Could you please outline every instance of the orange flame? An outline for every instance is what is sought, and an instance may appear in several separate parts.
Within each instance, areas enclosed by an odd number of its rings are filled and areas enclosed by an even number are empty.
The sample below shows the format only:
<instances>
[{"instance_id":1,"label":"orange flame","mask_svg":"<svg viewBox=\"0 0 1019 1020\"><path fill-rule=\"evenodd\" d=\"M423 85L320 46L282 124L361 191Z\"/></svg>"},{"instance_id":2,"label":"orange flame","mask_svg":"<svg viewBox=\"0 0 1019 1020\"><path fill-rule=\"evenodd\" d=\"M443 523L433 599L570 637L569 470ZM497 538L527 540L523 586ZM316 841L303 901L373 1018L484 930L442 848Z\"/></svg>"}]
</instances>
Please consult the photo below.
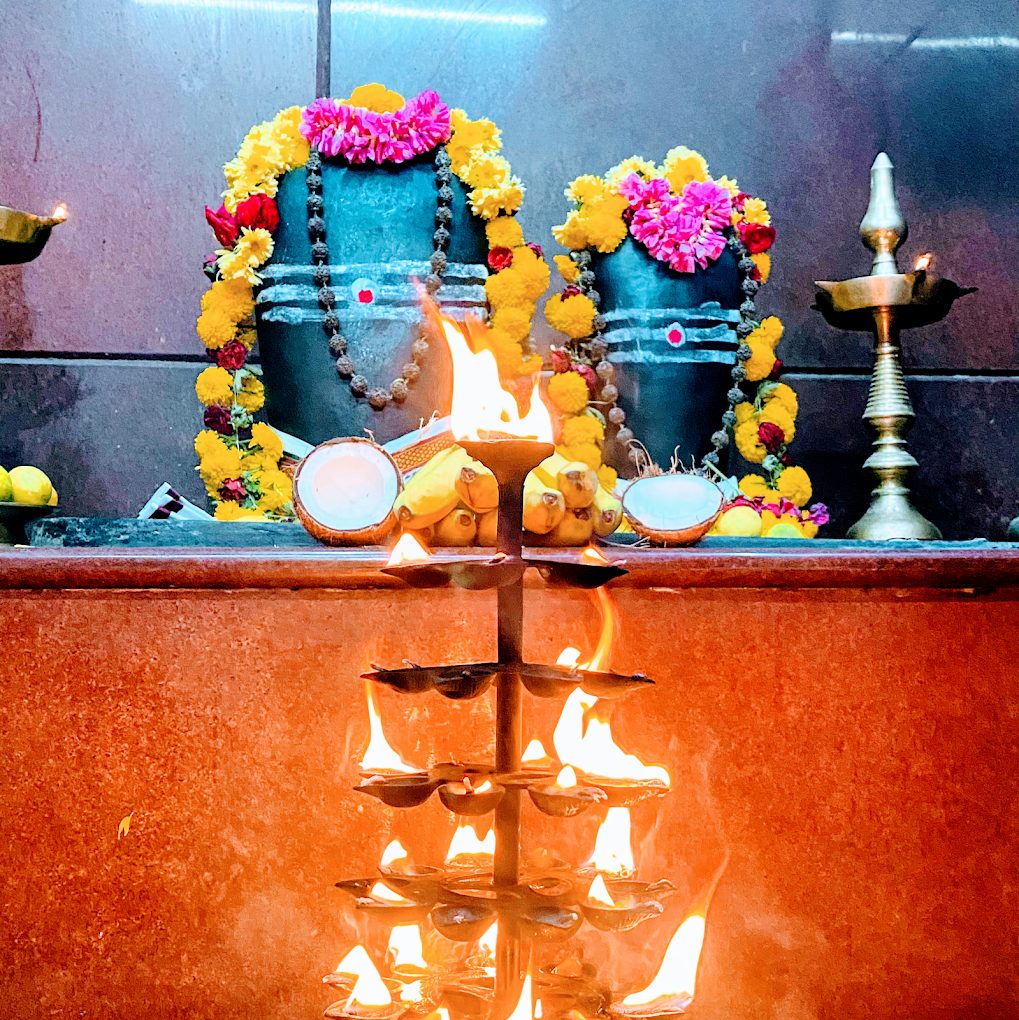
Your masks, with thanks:
<instances>
[{"instance_id":1,"label":"orange flame","mask_svg":"<svg viewBox=\"0 0 1019 1020\"><path fill-rule=\"evenodd\" d=\"M487 778L481 785L474 789L474 794L482 794L491 791L492 787L492 784Z\"/></svg>"},{"instance_id":2,"label":"orange flame","mask_svg":"<svg viewBox=\"0 0 1019 1020\"><path fill-rule=\"evenodd\" d=\"M335 973L352 975L357 979L347 1004L348 1009L353 1002L366 1006L383 1006L391 1004L392 998L382 979L363 946L357 944L338 964Z\"/></svg>"},{"instance_id":3,"label":"orange flame","mask_svg":"<svg viewBox=\"0 0 1019 1020\"><path fill-rule=\"evenodd\" d=\"M370 680L364 682L370 725L370 740L359 766L362 771L368 772L413 773L419 770L403 761L397 753L388 743L383 732L381 721L374 699Z\"/></svg>"},{"instance_id":4,"label":"orange flame","mask_svg":"<svg viewBox=\"0 0 1019 1020\"><path fill-rule=\"evenodd\" d=\"M615 907L615 903L600 873L598 874L592 884L587 895L587 900L611 907Z\"/></svg>"},{"instance_id":5,"label":"orange flame","mask_svg":"<svg viewBox=\"0 0 1019 1020\"><path fill-rule=\"evenodd\" d=\"M627 1005L645 1005L665 996L694 995L697 969L704 939L706 922L704 913L695 912L686 918L674 934L668 946L662 963L656 976L646 988L625 997L622 1002Z\"/></svg>"},{"instance_id":6,"label":"orange flame","mask_svg":"<svg viewBox=\"0 0 1019 1020\"><path fill-rule=\"evenodd\" d=\"M630 843L631 823L629 810L624 807L613 807L608 809L606 817L599 828L592 857L587 863L600 872L616 875L634 871L634 862Z\"/></svg>"},{"instance_id":7,"label":"orange flame","mask_svg":"<svg viewBox=\"0 0 1019 1020\"><path fill-rule=\"evenodd\" d=\"M537 379L533 387L529 409L525 415L520 415L516 399L500 382L496 360L491 350L483 346L475 351L468 342L464 328L444 316L439 316L453 363L453 388L450 423L453 436L458 439L480 439L480 432L493 432L550 442L554 439L551 418L540 397ZM467 326L473 334L487 333L487 327L473 320Z\"/></svg>"},{"instance_id":8,"label":"orange flame","mask_svg":"<svg viewBox=\"0 0 1019 1020\"><path fill-rule=\"evenodd\" d=\"M419 1002L423 1000L422 983L420 980L408 983L401 988L400 997L400 1002Z\"/></svg>"},{"instance_id":9,"label":"orange flame","mask_svg":"<svg viewBox=\"0 0 1019 1020\"><path fill-rule=\"evenodd\" d=\"M533 1020L536 1014L532 1008L531 993L531 976L529 970L523 984L520 997L517 1004L508 1020Z\"/></svg>"},{"instance_id":10,"label":"orange flame","mask_svg":"<svg viewBox=\"0 0 1019 1020\"><path fill-rule=\"evenodd\" d=\"M586 562L598 565L609 565L609 561L602 555L598 549L588 544L580 553L580 558Z\"/></svg>"},{"instance_id":11,"label":"orange flame","mask_svg":"<svg viewBox=\"0 0 1019 1020\"><path fill-rule=\"evenodd\" d=\"M555 781L555 785L561 789L569 789L578 785L576 773L572 766L567 765L560 770Z\"/></svg>"},{"instance_id":12,"label":"orange flame","mask_svg":"<svg viewBox=\"0 0 1019 1020\"><path fill-rule=\"evenodd\" d=\"M474 855L494 855L495 849L495 832L492 828L483 840L479 839L475 830L472 826L464 821L459 824L453 836L446 854L445 861L450 862L459 856Z\"/></svg>"},{"instance_id":13,"label":"orange flame","mask_svg":"<svg viewBox=\"0 0 1019 1020\"><path fill-rule=\"evenodd\" d=\"M494 922L482 935L479 939L479 945L487 950L489 957L494 958L496 949L498 930L498 922Z\"/></svg>"},{"instance_id":14,"label":"orange flame","mask_svg":"<svg viewBox=\"0 0 1019 1020\"><path fill-rule=\"evenodd\" d=\"M51 215L52 219L62 222L66 220L68 215L68 208L65 203L61 202L54 209Z\"/></svg>"},{"instance_id":15,"label":"orange flame","mask_svg":"<svg viewBox=\"0 0 1019 1020\"><path fill-rule=\"evenodd\" d=\"M405 532L395 545L387 562L387 567L399 566L409 563L426 561L431 554L418 537L411 532Z\"/></svg>"},{"instance_id":16,"label":"orange flame","mask_svg":"<svg viewBox=\"0 0 1019 1020\"><path fill-rule=\"evenodd\" d=\"M427 964L423 957L423 949L420 928L418 924L393 926L387 948L394 953L393 966L406 966L426 968ZM421 998L419 987L415 1001ZM400 997L406 999L406 993Z\"/></svg>"},{"instance_id":17,"label":"orange flame","mask_svg":"<svg viewBox=\"0 0 1019 1020\"><path fill-rule=\"evenodd\" d=\"M411 902L400 894L390 889L381 882L376 882L370 891L370 895L377 899L391 903L405 905Z\"/></svg>"},{"instance_id":18,"label":"orange flame","mask_svg":"<svg viewBox=\"0 0 1019 1020\"><path fill-rule=\"evenodd\" d=\"M379 864L384 867L399 861L406 861L408 857L408 853L397 838L390 842L384 850Z\"/></svg>"},{"instance_id":19,"label":"orange flame","mask_svg":"<svg viewBox=\"0 0 1019 1020\"><path fill-rule=\"evenodd\" d=\"M915 271L925 271L930 267L933 261L933 254L929 252L920 255L915 264Z\"/></svg>"},{"instance_id":20,"label":"orange flame","mask_svg":"<svg viewBox=\"0 0 1019 1020\"><path fill-rule=\"evenodd\" d=\"M536 739L532 739L527 746L522 755L521 760L522 764L545 762L550 760L545 749L540 741Z\"/></svg>"}]
</instances>

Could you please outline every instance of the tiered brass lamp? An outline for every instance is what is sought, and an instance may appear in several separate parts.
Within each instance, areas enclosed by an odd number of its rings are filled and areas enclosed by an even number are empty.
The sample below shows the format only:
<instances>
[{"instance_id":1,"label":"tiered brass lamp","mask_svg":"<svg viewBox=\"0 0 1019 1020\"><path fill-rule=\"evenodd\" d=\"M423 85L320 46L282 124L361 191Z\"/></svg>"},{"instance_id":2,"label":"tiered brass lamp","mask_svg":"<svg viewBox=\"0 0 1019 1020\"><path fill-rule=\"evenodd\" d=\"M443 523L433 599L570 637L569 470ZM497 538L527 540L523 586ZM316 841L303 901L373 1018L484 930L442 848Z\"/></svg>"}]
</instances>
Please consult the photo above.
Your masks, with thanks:
<instances>
[{"instance_id":1,"label":"tiered brass lamp","mask_svg":"<svg viewBox=\"0 0 1019 1020\"><path fill-rule=\"evenodd\" d=\"M922 255L912 273L899 274L894 254L909 232L895 197L893 183L893 164L884 151L877 156L871 168L870 202L859 229L864 244L875 253L870 275L839 282L817 281L816 307L831 325L844 330L873 332L875 337L875 364L863 417L875 432L874 451L863 465L872 469L878 480L868 511L847 533L847 538L879 541L901 539L941 540L941 531L912 506L905 480L919 462L907 451L905 435L916 419L903 376L899 335L902 329L928 325L945 317L957 297L974 291L933 275L930 254Z\"/></svg>"}]
</instances>

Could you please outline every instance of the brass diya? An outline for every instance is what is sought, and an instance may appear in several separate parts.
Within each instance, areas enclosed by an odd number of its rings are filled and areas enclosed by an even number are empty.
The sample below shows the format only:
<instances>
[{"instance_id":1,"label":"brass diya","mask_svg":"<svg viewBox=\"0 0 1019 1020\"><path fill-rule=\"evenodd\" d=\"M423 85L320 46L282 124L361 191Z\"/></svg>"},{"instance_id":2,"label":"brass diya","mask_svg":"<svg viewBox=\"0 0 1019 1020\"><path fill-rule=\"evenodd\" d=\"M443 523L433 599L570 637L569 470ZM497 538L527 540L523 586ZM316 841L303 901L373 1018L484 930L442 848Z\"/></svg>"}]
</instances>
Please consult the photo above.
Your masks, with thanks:
<instances>
[{"instance_id":1,"label":"brass diya","mask_svg":"<svg viewBox=\"0 0 1019 1020\"><path fill-rule=\"evenodd\" d=\"M457 815L476 816L487 814L494 810L506 792L505 786L486 781L490 787L486 790L476 790L473 785L468 786L468 782L450 782L439 787L439 798L446 808Z\"/></svg>"},{"instance_id":2,"label":"brass diya","mask_svg":"<svg viewBox=\"0 0 1019 1020\"><path fill-rule=\"evenodd\" d=\"M25 263L33 260L41 253L47 242L53 227L65 221L67 217L66 208L61 203L50 217L42 217L0 206L0 264L4 265Z\"/></svg>"},{"instance_id":3,"label":"brass diya","mask_svg":"<svg viewBox=\"0 0 1019 1020\"><path fill-rule=\"evenodd\" d=\"M909 232L894 195L893 165L884 151L877 156L871 168L869 206L859 228L864 245L875 253L870 275L839 282L819 281L815 305L830 324L844 330L874 332L875 341L875 364L863 417L875 433L874 451L864 463L878 478L867 513L847 531L847 538L870 540L912 539L941 540L942 532L911 505L906 478L919 464L907 450L905 436L916 420L904 379L901 360L900 330L929 324L946 317L955 299L977 288L961 288L952 281L936 278L929 270L930 256L923 256L913 273L899 274L894 254Z\"/></svg>"},{"instance_id":4,"label":"brass diya","mask_svg":"<svg viewBox=\"0 0 1019 1020\"><path fill-rule=\"evenodd\" d=\"M551 816L565 818L574 817L596 806L605 804L607 797L602 790L594 786L579 784L564 788L552 783L528 786L528 793L533 804L543 813Z\"/></svg>"}]
</instances>

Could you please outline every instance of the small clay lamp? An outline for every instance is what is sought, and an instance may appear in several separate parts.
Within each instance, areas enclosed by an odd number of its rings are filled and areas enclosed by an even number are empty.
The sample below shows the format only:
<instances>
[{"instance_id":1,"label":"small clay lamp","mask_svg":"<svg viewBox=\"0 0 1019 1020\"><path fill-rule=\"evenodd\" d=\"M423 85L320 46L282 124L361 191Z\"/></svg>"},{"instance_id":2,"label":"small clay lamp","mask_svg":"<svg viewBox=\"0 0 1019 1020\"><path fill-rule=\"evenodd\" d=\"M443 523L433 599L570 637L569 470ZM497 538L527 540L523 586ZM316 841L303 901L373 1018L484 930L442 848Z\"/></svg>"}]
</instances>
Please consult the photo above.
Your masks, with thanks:
<instances>
[{"instance_id":1,"label":"small clay lamp","mask_svg":"<svg viewBox=\"0 0 1019 1020\"><path fill-rule=\"evenodd\" d=\"M543 813L557 817L572 817L580 814L599 804L605 803L607 795L595 786L579 785L576 773L572 766L567 765L559 773L554 783L530 786L528 792L533 803Z\"/></svg>"},{"instance_id":2,"label":"small clay lamp","mask_svg":"<svg viewBox=\"0 0 1019 1020\"><path fill-rule=\"evenodd\" d=\"M393 993L398 990L395 984L383 980L363 947L359 945L353 948L338 966L336 971L322 980L333 987L342 988L345 996L325 1009L324 1016L335 1020L393 1020L404 1012L405 1006L396 1000Z\"/></svg>"},{"instance_id":3,"label":"small clay lamp","mask_svg":"<svg viewBox=\"0 0 1019 1020\"><path fill-rule=\"evenodd\" d=\"M602 931L619 932L630 930L649 918L660 915L664 909L663 905L646 892L649 887L642 883L618 883L619 886L636 887L632 891L624 892L618 887L616 893L619 899L614 898L600 873L595 878L581 906L585 917L594 927Z\"/></svg>"},{"instance_id":4,"label":"small clay lamp","mask_svg":"<svg viewBox=\"0 0 1019 1020\"><path fill-rule=\"evenodd\" d=\"M505 794L505 788L486 779L476 786L469 775L465 775L462 781L446 783L439 788L439 797L444 806L456 815L475 816L487 814L494 810Z\"/></svg>"},{"instance_id":5,"label":"small clay lamp","mask_svg":"<svg viewBox=\"0 0 1019 1020\"><path fill-rule=\"evenodd\" d=\"M584 773L584 783L605 793L605 805L609 807L631 807L647 799L666 796L670 789L660 779L636 779L603 777Z\"/></svg>"},{"instance_id":6,"label":"small clay lamp","mask_svg":"<svg viewBox=\"0 0 1019 1020\"><path fill-rule=\"evenodd\" d=\"M374 797L390 807L403 808L418 806L426 801L439 784L427 773L418 773L391 775L380 775L372 776L353 788L356 792L362 792Z\"/></svg>"}]
</instances>

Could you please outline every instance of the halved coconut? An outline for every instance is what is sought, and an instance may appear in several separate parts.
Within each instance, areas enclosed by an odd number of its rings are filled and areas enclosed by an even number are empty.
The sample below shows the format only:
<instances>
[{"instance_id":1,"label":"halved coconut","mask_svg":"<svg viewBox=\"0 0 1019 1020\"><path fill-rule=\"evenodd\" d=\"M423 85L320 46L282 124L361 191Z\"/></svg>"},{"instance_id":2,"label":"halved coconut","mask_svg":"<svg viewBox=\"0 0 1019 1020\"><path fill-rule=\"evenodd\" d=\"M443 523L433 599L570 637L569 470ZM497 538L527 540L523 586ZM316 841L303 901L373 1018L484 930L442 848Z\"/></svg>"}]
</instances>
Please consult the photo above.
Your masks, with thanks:
<instances>
[{"instance_id":1,"label":"halved coconut","mask_svg":"<svg viewBox=\"0 0 1019 1020\"><path fill-rule=\"evenodd\" d=\"M393 505L403 487L402 474L394 459L375 443L365 438L351 437L330 440L318 446L301 461L294 476L293 501L297 517L313 537L327 544L349 546L377 544L397 525Z\"/></svg>"},{"instance_id":2,"label":"halved coconut","mask_svg":"<svg viewBox=\"0 0 1019 1020\"><path fill-rule=\"evenodd\" d=\"M724 497L720 489L712 482L695 474L663 474L634 480L627 487L622 498L623 512L636 533L662 545L687 545L697 541L709 530L724 508Z\"/></svg>"}]
</instances>

